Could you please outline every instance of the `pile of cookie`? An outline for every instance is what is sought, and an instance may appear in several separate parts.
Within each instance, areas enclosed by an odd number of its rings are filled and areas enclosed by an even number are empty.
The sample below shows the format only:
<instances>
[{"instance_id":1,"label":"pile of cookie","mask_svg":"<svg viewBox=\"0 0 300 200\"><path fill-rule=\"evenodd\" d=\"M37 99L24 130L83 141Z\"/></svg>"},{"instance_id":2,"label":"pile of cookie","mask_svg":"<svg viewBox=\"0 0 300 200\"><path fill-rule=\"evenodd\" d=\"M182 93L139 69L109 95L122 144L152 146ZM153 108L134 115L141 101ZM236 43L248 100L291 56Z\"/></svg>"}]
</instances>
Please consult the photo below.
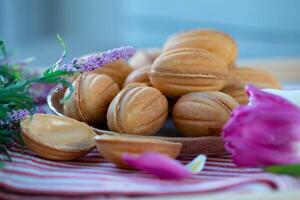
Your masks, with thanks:
<instances>
[{"instance_id":1,"label":"pile of cookie","mask_svg":"<svg viewBox=\"0 0 300 200\"><path fill-rule=\"evenodd\" d=\"M167 39L160 49L141 49L127 62L123 60L108 64L91 72L80 74L74 79L73 84L75 90L70 99L64 103L63 110L65 115L96 127L108 127L111 131L136 135L156 135L169 117L171 119L182 136L189 137L195 137L219 135L223 126L229 118L232 110L240 104L248 104L248 98L244 90L245 85L252 84L258 87L280 89L280 84L276 78L266 71L248 67L238 67L235 62L238 56L238 47L233 38L226 34L218 31L205 29L197 29L178 33ZM65 95L69 95L70 91L66 90ZM88 56L82 56L82 62Z\"/></svg>"}]
</instances>

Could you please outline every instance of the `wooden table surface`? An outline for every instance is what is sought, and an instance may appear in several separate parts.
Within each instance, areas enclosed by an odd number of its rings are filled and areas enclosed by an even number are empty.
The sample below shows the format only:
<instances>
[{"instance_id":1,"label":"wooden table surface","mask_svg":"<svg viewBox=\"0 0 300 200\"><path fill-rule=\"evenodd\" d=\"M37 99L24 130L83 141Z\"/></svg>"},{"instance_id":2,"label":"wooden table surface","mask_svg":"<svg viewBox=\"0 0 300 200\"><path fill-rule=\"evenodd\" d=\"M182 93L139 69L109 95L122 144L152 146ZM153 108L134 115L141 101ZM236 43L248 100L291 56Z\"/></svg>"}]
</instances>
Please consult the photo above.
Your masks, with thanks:
<instances>
[{"instance_id":1,"label":"wooden table surface","mask_svg":"<svg viewBox=\"0 0 300 200\"><path fill-rule=\"evenodd\" d=\"M286 83L299 83L300 85L300 58L284 58L286 59L279 58L275 58L273 59L260 59L242 60L238 60L237 64L241 66L246 66L258 68L263 69L269 71L277 77L281 82Z\"/></svg>"},{"instance_id":2,"label":"wooden table surface","mask_svg":"<svg viewBox=\"0 0 300 200\"><path fill-rule=\"evenodd\" d=\"M162 197L142 198L137 198L145 200L149 199L174 200L172 199L181 200L203 200L201 199L210 200L299 200L300 198L300 190L298 191L293 191L279 192L259 193L251 194L247 193L241 194L221 194L223 193L212 195L213 194L207 195L196 195L198 194L192 195L186 195L168 196Z\"/></svg>"}]
</instances>

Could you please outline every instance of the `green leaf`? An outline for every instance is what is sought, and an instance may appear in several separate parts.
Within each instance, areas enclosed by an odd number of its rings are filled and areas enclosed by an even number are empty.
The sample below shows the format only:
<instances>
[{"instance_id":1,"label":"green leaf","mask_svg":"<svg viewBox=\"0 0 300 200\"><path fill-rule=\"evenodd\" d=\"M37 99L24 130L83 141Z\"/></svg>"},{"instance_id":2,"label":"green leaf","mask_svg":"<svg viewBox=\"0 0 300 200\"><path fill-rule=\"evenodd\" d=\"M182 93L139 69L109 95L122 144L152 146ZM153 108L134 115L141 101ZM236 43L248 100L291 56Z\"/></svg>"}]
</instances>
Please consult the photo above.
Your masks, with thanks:
<instances>
[{"instance_id":1,"label":"green leaf","mask_svg":"<svg viewBox=\"0 0 300 200\"><path fill-rule=\"evenodd\" d=\"M1 38L0 39L0 51L2 55L2 56L4 59L7 55L7 53L4 40Z\"/></svg>"},{"instance_id":2,"label":"green leaf","mask_svg":"<svg viewBox=\"0 0 300 200\"><path fill-rule=\"evenodd\" d=\"M21 74L20 69L19 71L17 67L13 67L8 65L2 65L0 68L0 87L4 87L8 85L13 84L18 81L20 80Z\"/></svg>"},{"instance_id":3,"label":"green leaf","mask_svg":"<svg viewBox=\"0 0 300 200\"><path fill-rule=\"evenodd\" d=\"M0 120L5 118L7 114L8 110L8 109L5 105L1 105L0 103Z\"/></svg>"},{"instance_id":4,"label":"green leaf","mask_svg":"<svg viewBox=\"0 0 300 200\"><path fill-rule=\"evenodd\" d=\"M36 108L33 97L29 93L30 86L35 83L46 83L44 84L53 83L62 84L63 86L67 86L71 91L69 96L65 97L62 101L67 100L71 95L74 90L72 84L65 78L74 74L74 72L63 71L58 69L66 55L66 47L64 42L62 38L58 35L58 39L63 48L63 52L61 57L57 60L55 64L50 66L45 72L38 76L30 78L25 79L25 77L22 77L23 73L21 73L18 67L18 63L14 64L4 64L0 66L0 120L7 120L7 113L15 109L22 109L27 108L30 112L34 113L34 109ZM9 152L8 151L8 147L11 142L19 142L23 147L23 142L20 133L20 129L19 122L12 122L12 126L14 127L14 130L8 130L8 124L0 125L0 168L2 163L3 159L10 160ZM4 41L0 39L0 59L5 59L7 55L6 48L5 49Z\"/></svg>"},{"instance_id":5,"label":"green leaf","mask_svg":"<svg viewBox=\"0 0 300 200\"><path fill-rule=\"evenodd\" d=\"M12 138L8 136L2 135L0 135L0 143L4 144L12 142Z\"/></svg>"},{"instance_id":6,"label":"green leaf","mask_svg":"<svg viewBox=\"0 0 300 200\"><path fill-rule=\"evenodd\" d=\"M62 55L56 62L56 63L49 68L50 72L56 71L57 69L60 65L66 56L67 53L66 46L62 37L58 34L57 35L58 40L61 45L63 49L63 51Z\"/></svg>"},{"instance_id":7,"label":"green leaf","mask_svg":"<svg viewBox=\"0 0 300 200\"><path fill-rule=\"evenodd\" d=\"M3 154L4 158L5 159L9 161L11 161L11 158L6 147L2 146L0 146L0 153Z\"/></svg>"},{"instance_id":8,"label":"green leaf","mask_svg":"<svg viewBox=\"0 0 300 200\"><path fill-rule=\"evenodd\" d=\"M294 176L300 176L300 164L293 164L289 165L278 165L267 167L264 168L265 171L278 174L288 174Z\"/></svg>"},{"instance_id":9,"label":"green leaf","mask_svg":"<svg viewBox=\"0 0 300 200\"><path fill-rule=\"evenodd\" d=\"M22 149L20 149L23 154L24 152L24 147L25 145L21 135L19 131L17 134L16 132L16 137L17 141L20 145L20 148Z\"/></svg>"},{"instance_id":10,"label":"green leaf","mask_svg":"<svg viewBox=\"0 0 300 200\"><path fill-rule=\"evenodd\" d=\"M70 99L74 91L74 88L72 84L66 81L62 83L64 84L63 85L70 89L70 93L59 101L60 103L61 104L62 104Z\"/></svg>"}]
</instances>

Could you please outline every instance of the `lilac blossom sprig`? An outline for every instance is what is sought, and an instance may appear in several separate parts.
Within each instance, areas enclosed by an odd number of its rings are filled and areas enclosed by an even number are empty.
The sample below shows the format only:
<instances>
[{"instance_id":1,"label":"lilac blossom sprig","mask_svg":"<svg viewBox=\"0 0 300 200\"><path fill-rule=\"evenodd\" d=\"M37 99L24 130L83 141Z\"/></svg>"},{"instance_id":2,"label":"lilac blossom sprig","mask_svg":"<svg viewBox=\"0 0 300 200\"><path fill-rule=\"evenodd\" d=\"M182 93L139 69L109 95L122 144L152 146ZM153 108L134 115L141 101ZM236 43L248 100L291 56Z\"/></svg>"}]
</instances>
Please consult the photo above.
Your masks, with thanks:
<instances>
[{"instance_id":1,"label":"lilac blossom sprig","mask_svg":"<svg viewBox=\"0 0 300 200\"><path fill-rule=\"evenodd\" d=\"M91 55L91 56L87 58L85 62L79 62L75 64L76 69L81 72L84 71L92 71L109 63L115 62L115 61L123 59L126 60L128 59L135 54L135 50L134 48L130 46L125 46L127 47L121 47L106 51L100 54Z\"/></svg>"},{"instance_id":2,"label":"lilac blossom sprig","mask_svg":"<svg viewBox=\"0 0 300 200\"><path fill-rule=\"evenodd\" d=\"M7 160L11 161L11 158L8 152L8 150L11 146L12 145L16 145L22 148L23 147L23 143L20 134L20 122L27 116L31 114L28 109L14 109L9 112L7 112L7 114L5 118L1 120L0 121L0 150L0 169L2 165L3 167L3 160Z\"/></svg>"},{"instance_id":3,"label":"lilac blossom sprig","mask_svg":"<svg viewBox=\"0 0 300 200\"><path fill-rule=\"evenodd\" d=\"M7 113L6 119L4 120L0 120L0 127L3 126L10 127L10 128L14 127L14 125L18 123L22 120L27 116L31 114L30 113L29 110L25 109L19 109L17 110L13 110Z\"/></svg>"},{"instance_id":4,"label":"lilac blossom sprig","mask_svg":"<svg viewBox=\"0 0 300 200\"><path fill-rule=\"evenodd\" d=\"M12 110L12 111L7 114L9 115L7 115L10 121L15 122L21 121L23 119L28 115L31 113L26 109L19 109L17 110Z\"/></svg>"},{"instance_id":5,"label":"lilac blossom sprig","mask_svg":"<svg viewBox=\"0 0 300 200\"><path fill-rule=\"evenodd\" d=\"M133 47L129 46L124 46L126 47L121 47L110 50L97 54L93 54L89 56L79 59L75 58L70 62L66 64L56 67L59 70L75 72L83 72L92 71L98 68L102 67L106 64L114 62L120 60L127 60L135 54L135 50ZM60 83L56 88L55 91L60 91L63 87ZM64 57L64 53L62 58L63 59Z\"/></svg>"},{"instance_id":6,"label":"lilac blossom sprig","mask_svg":"<svg viewBox=\"0 0 300 200\"><path fill-rule=\"evenodd\" d=\"M117 48L100 53L91 55L84 59L79 61L77 58L73 59L70 63L63 65L59 68L60 70L73 71L81 72L88 71L92 71L105 65L106 64L114 62L120 60L126 60L128 59L135 54L135 50L134 48L130 46L125 46L127 47L123 47Z\"/></svg>"}]
</instances>

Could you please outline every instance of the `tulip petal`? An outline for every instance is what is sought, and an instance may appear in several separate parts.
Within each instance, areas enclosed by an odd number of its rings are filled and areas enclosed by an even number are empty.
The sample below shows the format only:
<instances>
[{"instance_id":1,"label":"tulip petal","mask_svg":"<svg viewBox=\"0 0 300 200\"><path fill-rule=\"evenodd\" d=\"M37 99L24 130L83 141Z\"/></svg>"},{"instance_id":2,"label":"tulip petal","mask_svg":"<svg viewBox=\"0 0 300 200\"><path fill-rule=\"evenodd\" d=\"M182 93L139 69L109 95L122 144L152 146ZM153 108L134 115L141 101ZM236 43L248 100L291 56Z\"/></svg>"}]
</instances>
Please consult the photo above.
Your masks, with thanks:
<instances>
[{"instance_id":1,"label":"tulip petal","mask_svg":"<svg viewBox=\"0 0 300 200\"><path fill-rule=\"evenodd\" d=\"M147 152L139 155L135 155L126 153L123 154L123 160L130 166L136 169L145 171L158 177L162 179L174 179L178 180L186 178L191 176L192 172L190 171L183 165L178 161L167 156L159 153L153 152Z\"/></svg>"},{"instance_id":2,"label":"tulip petal","mask_svg":"<svg viewBox=\"0 0 300 200\"><path fill-rule=\"evenodd\" d=\"M273 94L264 91L259 89L252 85L247 85L245 88L246 91L249 97L249 101L251 105L254 105L260 103L267 103L276 104L279 106L283 106L287 108L298 109L300 108L288 100L280 96Z\"/></svg>"}]
</instances>

